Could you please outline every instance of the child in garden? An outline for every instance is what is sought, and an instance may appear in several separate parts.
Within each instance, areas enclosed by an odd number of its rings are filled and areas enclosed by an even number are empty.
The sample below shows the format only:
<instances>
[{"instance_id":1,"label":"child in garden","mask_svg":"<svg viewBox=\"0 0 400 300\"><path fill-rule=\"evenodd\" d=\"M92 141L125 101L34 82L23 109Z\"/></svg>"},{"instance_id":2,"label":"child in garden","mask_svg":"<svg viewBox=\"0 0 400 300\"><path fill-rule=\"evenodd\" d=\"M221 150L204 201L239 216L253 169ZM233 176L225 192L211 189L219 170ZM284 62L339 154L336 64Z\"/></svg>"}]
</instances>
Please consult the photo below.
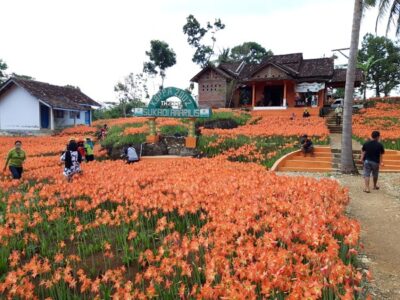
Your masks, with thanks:
<instances>
[{"instance_id":1,"label":"child in garden","mask_svg":"<svg viewBox=\"0 0 400 300\"><path fill-rule=\"evenodd\" d=\"M90 137L86 137L86 142L85 140L84 146L86 154L86 161L89 162L94 160L94 145Z\"/></svg>"},{"instance_id":2,"label":"child in garden","mask_svg":"<svg viewBox=\"0 0 400 300\"><path fill-rule=\"evenodd\" d=\"M78 152L80 153L82 160L85 160L86 156L86 150L84 144L84 142L81 138L78 142Z\"/></svg>"},{"instance_id":3,"label":"child in garden","mask_svg":"<svg viewBox=\"0 0 400 300\"><path fill-rule=\"evenodd\" d=\"M100 133L100 139L103 140L104 140L107 134L108 129L108 125L107 124L103 124L105 125L101 128Z\"/></svg>"},{"instance_id":4,"label":"child in garden","mask_svg":"<svg viewBox=\"0 0 400 300\"><path fill-rule=\"evenodd\" d=\"M73 175L77 173L81 173L80 163L82 162L82 157L80 153L78 151L78 147L77 143L73 140L71 140L68 145L67 150L62 154L61 159L65 164L63 175L66 177L68 182L71 182L72 180Z\"/></svg>"}]
</instances>

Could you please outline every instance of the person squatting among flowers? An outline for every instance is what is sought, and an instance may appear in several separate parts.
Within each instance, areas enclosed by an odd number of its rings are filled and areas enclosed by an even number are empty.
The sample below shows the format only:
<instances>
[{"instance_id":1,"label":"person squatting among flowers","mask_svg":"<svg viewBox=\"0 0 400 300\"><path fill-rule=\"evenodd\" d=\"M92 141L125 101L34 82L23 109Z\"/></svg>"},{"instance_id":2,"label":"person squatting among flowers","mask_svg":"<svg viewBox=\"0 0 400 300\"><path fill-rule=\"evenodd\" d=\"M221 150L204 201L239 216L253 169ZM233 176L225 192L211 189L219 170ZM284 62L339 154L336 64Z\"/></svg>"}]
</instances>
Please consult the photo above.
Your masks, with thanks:
<instances>
[{"instance_id":1,"label":"person squatting among flowers","mask_svg":"<svg viewBox=\"0 0 400 300\"><path fill-rule=\"evenodd\" d=\"M78 150L78 145L75 140L75 139L72 138L69 143L67 147L67 149L62 155L60 159L65 163L63 174L67 179L68 183L69 182L71 181L73 176L77 173L81 173L80 163L82 162L82 157Z\"/></svg>"}]
</instances>

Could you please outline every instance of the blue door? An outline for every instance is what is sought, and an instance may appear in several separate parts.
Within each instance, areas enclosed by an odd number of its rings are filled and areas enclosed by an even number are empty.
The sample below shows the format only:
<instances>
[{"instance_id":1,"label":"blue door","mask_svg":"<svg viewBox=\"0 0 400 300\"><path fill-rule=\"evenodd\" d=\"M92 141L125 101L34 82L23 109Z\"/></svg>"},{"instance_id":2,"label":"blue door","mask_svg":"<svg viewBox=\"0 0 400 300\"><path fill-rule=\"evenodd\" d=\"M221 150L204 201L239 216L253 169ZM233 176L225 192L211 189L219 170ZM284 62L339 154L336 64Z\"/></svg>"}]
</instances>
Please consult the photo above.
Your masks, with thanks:
<instances>
[{"instance_id":1,"label":"blue door","mask_svg":"<svg viewBox=\"0 0 400 300\"><path fill-rule=\"evenodd\" d=\"M40 104L40 120L41 128L48 129L50 124L50 111L49 107L46 106L42 104Z\"/></svg>"},{"instance_id":2,"label":"blue door","mask_svg":"<svg viewBox=\"0 0 400 300\"><path fill-rule=\"evenodd\" d=\"M88 111L86 111L85 114L85 123L86 125L90 125L90 112L91 114L90 110Z\"/></svg>"}]
</instances>

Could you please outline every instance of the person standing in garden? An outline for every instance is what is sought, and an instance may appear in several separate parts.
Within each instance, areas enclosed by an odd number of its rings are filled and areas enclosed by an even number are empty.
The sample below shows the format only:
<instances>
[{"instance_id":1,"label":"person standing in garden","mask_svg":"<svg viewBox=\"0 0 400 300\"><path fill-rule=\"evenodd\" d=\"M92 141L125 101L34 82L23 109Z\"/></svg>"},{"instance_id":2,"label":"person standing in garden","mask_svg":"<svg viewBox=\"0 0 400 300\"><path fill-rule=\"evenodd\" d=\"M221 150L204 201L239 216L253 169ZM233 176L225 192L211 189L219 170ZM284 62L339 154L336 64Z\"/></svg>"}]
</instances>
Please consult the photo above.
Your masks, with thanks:
<instances>
[{"instance_id":1,"label":"person standing in garden","mask_svg":"<svg viewBox=\"0 0 400 300\"><path fill-rule=\"evenodd\" d=\"M377 185L379 172L379 167L381 163L383 166L382 155L385 153L384 146L379 142L380 138L380 131L373 131L371 135L372 139L364 144L362 147L362 152L361 161L363 162L364 184L365 182L364 192L370 193L370 178L372 173L373 181L373 190L379 190L379 186Z\"/></svg>"},{"instance_id":2,"label":"person standing in garden","mask_svg":"<svg viewBox=\"0 0 400 300\"><path fill-rule=\"evenodd\" d=\"M108 126L107 124L103 124L105 125L101 128L100 133L100 139L103 140L104 140L107 134L108 130Z\"/></svg>"},{"instance_id":3,"label":"person standing in garden","mask_svg":"<svg viewBox=\"0 0 400 300\"><path fill-rule=\"evenodd\" d=\"M94 145L90 137L86 137L86 142L85 140L84 146L86 154L86 162L89 162L94 160Z\"/></svg>"},{"instance_id":4,"label":"person standing in garden","mask_svg":"<svg viewBox=\"0 0 400 300\"><path fill-rule=\"evenodd\" d=\"M336 125L341 125L341 121L343 112L343 109L341 105L340 105L336 107L335 110L336 121Z\"/></svg>"},{"instance_id":5,"label":"person standing in garden","mask_svg":"<svg viewBox=\"0 0 400 300\"><path fill-rule=\"evenodd\" d=\"M66 151L62 154L61 159L65 164L63 175L66 177L68 182L71 182L72 180L73 175L77 173L81 173L80 163L82 162L82 157L78 150L78 146L75 140L71 140L68 145Z\"/></svg>"},{"instance_id":6,"label":"person standing in garden","mask_svg":"<svg viewBox=\"0 0 400 300\"><path fill-rule=\"evenodd\" d=\"M5 172L8 166L14 180L15 179L21 179L23 171L23 164L26 158L26 154L25 153L22 149L22 142L18 140L15 143L15 147L9 151L3 171Z\"/></svg>"}]
</instances>

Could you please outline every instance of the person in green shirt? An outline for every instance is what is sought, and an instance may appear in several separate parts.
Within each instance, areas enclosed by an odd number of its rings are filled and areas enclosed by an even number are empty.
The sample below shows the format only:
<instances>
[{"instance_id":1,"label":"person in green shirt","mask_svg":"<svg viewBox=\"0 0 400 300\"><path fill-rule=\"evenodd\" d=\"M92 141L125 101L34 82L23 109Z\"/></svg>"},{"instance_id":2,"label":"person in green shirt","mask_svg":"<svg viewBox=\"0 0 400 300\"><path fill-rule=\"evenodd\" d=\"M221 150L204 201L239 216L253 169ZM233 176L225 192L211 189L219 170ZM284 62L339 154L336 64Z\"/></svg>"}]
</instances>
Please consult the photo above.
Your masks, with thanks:
<instances>
[{"instance_id":1,"label":"person in green shirt","mask_svg":"<svg viewBox=\"0 0 400 300\"><path fill-rule=\"evenodd\" d=\"M94 145L90 137L86 137L86 142L85 140L84 146L86 154L86 161L89 162L94 160Z\"/></svg>"},{"instance_id":2,"label":"person in green shirt","mask_svg":"<svg viewBox=\"0 0 400 300\"><path fill-rule=\"evenodd\" d=\"M25 153L22 149L22 142L18 140L15 143L15 147L9 151L4 168L4 171L6 171L8 165L13 178L14 179L20 179L22 175L23 171L23 164L26 158L26 154Z\"/></svg>"}]
</instances>

